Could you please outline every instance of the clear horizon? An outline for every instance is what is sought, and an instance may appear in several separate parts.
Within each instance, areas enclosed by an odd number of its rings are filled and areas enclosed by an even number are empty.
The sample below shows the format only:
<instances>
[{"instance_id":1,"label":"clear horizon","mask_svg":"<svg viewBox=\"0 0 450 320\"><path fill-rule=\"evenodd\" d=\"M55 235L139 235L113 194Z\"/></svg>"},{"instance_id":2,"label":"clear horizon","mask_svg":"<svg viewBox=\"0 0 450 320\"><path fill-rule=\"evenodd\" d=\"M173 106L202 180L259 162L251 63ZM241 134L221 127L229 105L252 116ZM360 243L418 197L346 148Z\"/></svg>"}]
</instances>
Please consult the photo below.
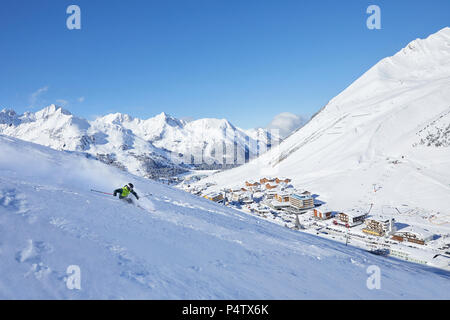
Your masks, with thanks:
<instances>
[{"instance_id":1,"label":"clear horizon","mask_svg":"<svg viewBox=\"0 0 450 320\"><path fill-rule=\"evenodd\" d=\"M183 1L90 1L82 0L74 2L51 0L32 1L2 1L0 13L0 40L4 47L0 52L1 69L0 78L0 109L9 108L21 113L28 111L35 112L50 104L60 105L78 116L91 119L95 116L118 112L145 119L163 112L177 118L225 118L238 127L245 129L267 126L276 115L287 112L308 118L380 60L395 53L417 38L424 38L448 26L450 7L449 1L379 1L375 3L354 0L341 3L330 1L203 1L199 0ZM366 8L373 3L381 8L381 30L368 30ZM81 8L81 30L67 30L67 6L75 4Z\"/></svg>"}]
</instances>

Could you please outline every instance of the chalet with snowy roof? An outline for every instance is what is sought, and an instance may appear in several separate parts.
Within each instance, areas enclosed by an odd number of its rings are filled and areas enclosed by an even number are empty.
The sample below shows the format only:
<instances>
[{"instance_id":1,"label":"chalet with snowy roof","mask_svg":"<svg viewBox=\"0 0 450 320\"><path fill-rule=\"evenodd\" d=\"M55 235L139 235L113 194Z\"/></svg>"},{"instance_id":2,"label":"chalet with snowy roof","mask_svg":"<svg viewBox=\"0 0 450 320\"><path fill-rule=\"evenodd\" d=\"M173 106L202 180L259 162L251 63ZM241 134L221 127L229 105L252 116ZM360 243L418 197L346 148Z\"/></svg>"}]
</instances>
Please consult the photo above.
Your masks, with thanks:
<instances>
[{"instance_id":1,"label":"chalet with snowy roof","mask_svg":"<svg viewBox=\"0 0 450 320\"><path fill-rule=\"evenodd\" d=\"M367 213L353 212L351 212L345 213L342 212L338 214L336 222L340 224L343 224L348 227L353 227L362 224L367 217Z\"/></svg>"},{"instance_id":2,"label":"chalet with snowy roof","mask_svg":"<svg viewBox=\"0 0 450 320\"><path fill-rule=\"evenodd\" d=\"M371 235L382 236L389 235L395 232L395 219L392 218L388 219L376 219L372 218L370 219L366 219L364 222L366 226L362 230L363 232Z\"/></svg>"},{"instance_id":3,"label":"chalet with snowy roof","mask_svg":"<svg viewBox=\"0 0 450 320\"><path fill-rule=\"evenodd\" d=\"M246 181L245 183L246 189L253 190L251 191L256 191L260 190L260 183L256 181Z\"/></svg>"},{"instance_id":4,"label":"chalet with snowy roof","mask_svg":"<svg viewBox=\"0 0 450 320\"><path fill-rule=\"evenodd\" d=\"M233 192L232 194L231 192L230 198L231 202L240 203L242 202L243 196L242 192Z\"/></svg>"},{"instance_id":5,"label":"chalet with snowy roof","mask_svg":"<svg viewBox=\"0 0 450 320\"><path fill-rule=\"evenodd\" d=\"M274 196L274 199L280 202L289 202L290 200L290 194L286 192L279 190L278 189Z\"/></svg>"},{"instance_id":6,"label":"chalet with snowy roof","mask_svg":"<svg viewBox=\"0 0 450 320\"><path fill-rule=\"evenodd\" d=\"M423 245L432 240L433 240L434 234L429 231L428 230L413 226L409 226L407 227L402 229L398 231L393 235L392 240L396 240L401 242L406 241Z\"/></svg>"},{"instance_id":7,"label":"chalet with snowy roof","mask_svg":"<svg viewBox=\"0 0 450 320\"><path fill-rule=\"evenodd\" d=\"M336 213L338 212L328 210L325 208L317 208L313 210L313 214L314 218L321 220L326 220L331 218L338 214Z\"/></svg>"},{"instance_id":8,"label":"chalet with snowy roof","mask_svg":"<svg viewBox=\"0 0 450 320\"><path fill-rule=\"evenodd\" d=\"M278 184L274 183L266 183L265 187L267 190L274 189L278 187Z\"/></svg>"},{"instance_id":9,"label":"chalet with snowy roof","mask_svg":"<svg viewBox=\"0 0 450 320\"><path fill-rule=\"evenodd\" d=\"M276 177L275 182L278 184L282 183L289 184L292 180L288 178L284 178L284 177L282 178L277 178Z\"/></svg>"},{"instance_id":10,"label":"chalet with snowy roof","mask_svg":"<svg viewBox=\"0 0 450 320\"><path fill-rule=\"evenodd\" d=\"M250 192L246 192L244 193L243 193L241 198L241 202L245 204L250 204L254 202L253 194Z\"/></svg>"},{"instance_id":11,"label":"chalet with snowy roof","mask_svg":"<svg viewBox=\"0 0 450 320\"><path fill-rule=\"evenodd\" d=\"M309 195L305 195L293 193L289 197L289 201L291 206L297 209L305 210L308 209L314 208L314 199Z\"/></svg>"},{"instance_id":12,"label":"chalet with snowy roof","mask_svg":"<svg viewBox=\"0 0 450 320\"><path fill-rule=\"evenodd\" d=\"M280 210L289 208L290 207L290 203L288 202L280 202L275 199L273 199L273 200L269 202L269 206L274 209L276 210Z\"/></svg>"},{"instance_id":13,"label":"chalet with snowy roof","mask_svg":"<svg viewBox=\"0 0 450 320\"><path fill-rule=\"evenodd\" d=\"M260 180L260 184L265 185L263 184L275 182L275 178L261 178Z\"/></svg>"},{"instance_id":14,"label":"chalet with snowy roof","mask_svg":"<svg viewBox=\"0 0 450 320\"><path fill-rule=\"evenodd\" d=\"M264 205L256 205L255 203L255 205L251 207L251 209L252 211L261 215L266 215L270 213L270 208Z\"/></svg>"},{"instance_id":15,"label":"chalet with snowy roof","mask_svg":"<svg viewBox=\"0 0 450 320\"><path fill-rule=\"evenodd\" d=\"M275 189L270 189L265 191L266 198L269 199L273 199L279 190L277 189L279 188L273 188Z\"/></svg>"},{"instance_id":16,"label":"chalet with snowy roof","mask_svg":"<svg viewBox=\"0 0 450 320\"><path fill-rule=\"evenodd\" d=\"M260 184L259 182L255 181L246 181L245 184L247 187L252 187L259 186Z\"/></svg>"},{"instance_id":17,"label":"chalet with snowy roof","mask_svg":"<svg viewBox=\"0 0 450 320\"><path fill-rule=\"evenodd\" d=\"M203 196L204 198L214 202L219 202L223 200L224 198L223 194L219 193L212 192L214 193L210 193Z\"/></svg>"}]
</instances>

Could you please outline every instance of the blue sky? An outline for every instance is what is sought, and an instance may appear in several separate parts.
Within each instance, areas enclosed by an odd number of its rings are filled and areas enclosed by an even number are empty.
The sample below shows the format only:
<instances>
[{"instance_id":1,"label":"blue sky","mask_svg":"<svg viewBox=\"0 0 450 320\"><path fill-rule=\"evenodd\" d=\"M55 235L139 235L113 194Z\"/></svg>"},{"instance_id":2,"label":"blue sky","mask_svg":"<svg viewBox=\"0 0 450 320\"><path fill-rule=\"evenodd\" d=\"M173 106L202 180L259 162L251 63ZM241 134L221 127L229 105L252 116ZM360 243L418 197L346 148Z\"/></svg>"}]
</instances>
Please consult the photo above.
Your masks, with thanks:
<instances>
[{"instance_id":1,"label":"blue sky","mask_svg":"<svg viewBox=\"0 0 450 320\"><path fill-rule=\"evenodd\" d=\"M13 108L18 112L35 111L51 103L60 103L75 114L88 118L112 112L121 112L143 118L151 117L163 111L179 118L187 117L198 118L207 117L226 118L238 126L248 128L267 125L275 115L284 112L310 116L381 59L394 54L412 40L425 37L450 24L450 0L413 1L409 0L371 1L349 0L344 1L258 0L107 0L1 0L0 8L0 108ZM81 9L82 30L67 30L66 25L66 7L76 3ZM366 9L373 3L381 8L382 30L368 30Z\"/></svg>"}]
</instances>

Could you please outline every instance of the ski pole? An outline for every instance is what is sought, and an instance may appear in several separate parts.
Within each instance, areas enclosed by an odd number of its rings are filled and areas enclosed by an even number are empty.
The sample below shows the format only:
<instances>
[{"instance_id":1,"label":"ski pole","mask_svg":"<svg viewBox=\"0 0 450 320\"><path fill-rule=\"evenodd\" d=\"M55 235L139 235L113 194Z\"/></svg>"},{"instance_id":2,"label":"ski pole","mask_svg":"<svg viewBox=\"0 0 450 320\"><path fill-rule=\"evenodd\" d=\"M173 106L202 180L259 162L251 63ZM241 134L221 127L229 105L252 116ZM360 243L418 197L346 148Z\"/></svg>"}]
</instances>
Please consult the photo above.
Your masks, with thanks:
<instances>
[{"instance_id":1,"label":"ski pole","mask_svg":"<svg viewBox=\"0 0 450 320\"><path fill-rule=\"evenodd\" d=\"M112 193L108 193L96 190L91 189L90 191L93 192L102 193L103 194L110 195L114 196L113 195Z\"/></svg>"}]
</instances>

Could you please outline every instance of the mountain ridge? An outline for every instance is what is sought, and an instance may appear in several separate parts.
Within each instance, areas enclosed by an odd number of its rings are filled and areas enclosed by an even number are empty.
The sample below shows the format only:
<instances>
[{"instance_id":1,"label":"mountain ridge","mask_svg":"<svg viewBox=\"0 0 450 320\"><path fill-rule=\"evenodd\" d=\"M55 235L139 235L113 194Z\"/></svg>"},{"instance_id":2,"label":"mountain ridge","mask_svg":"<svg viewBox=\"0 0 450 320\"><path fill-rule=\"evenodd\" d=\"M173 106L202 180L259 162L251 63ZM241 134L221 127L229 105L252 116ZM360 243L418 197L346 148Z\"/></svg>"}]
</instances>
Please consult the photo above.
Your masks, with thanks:
<instances>
[{"instance_id":1,"label":"mountain ridge","mask_svg":"<svg viewBox=\"0 0 450 320\"><path fill-rule=\"evenodd\" d=\"M0 133L48 146L58 150L81 151L97 157L101 160L140 175L152 178L160 176L171 176L196 167L221 169L224 165L221 149L231 150L252 157L279 141L277 136L274 140L269 132L263 129L256 130L257 134L243 130L233 125L226 119L205 118L187 122L173 117L164 112L147 119L136 118L124 113L114 113L99 117L91 121L76 116L62 107L52 104L40 110L19 115L13 109L3 109L0 113ZM239 159L234 158L227 161L226 165L237 166ZM233 153L223 156L234 157ZM193 156L197 162L190 162Z\"/></svg>"}]
</instances>

